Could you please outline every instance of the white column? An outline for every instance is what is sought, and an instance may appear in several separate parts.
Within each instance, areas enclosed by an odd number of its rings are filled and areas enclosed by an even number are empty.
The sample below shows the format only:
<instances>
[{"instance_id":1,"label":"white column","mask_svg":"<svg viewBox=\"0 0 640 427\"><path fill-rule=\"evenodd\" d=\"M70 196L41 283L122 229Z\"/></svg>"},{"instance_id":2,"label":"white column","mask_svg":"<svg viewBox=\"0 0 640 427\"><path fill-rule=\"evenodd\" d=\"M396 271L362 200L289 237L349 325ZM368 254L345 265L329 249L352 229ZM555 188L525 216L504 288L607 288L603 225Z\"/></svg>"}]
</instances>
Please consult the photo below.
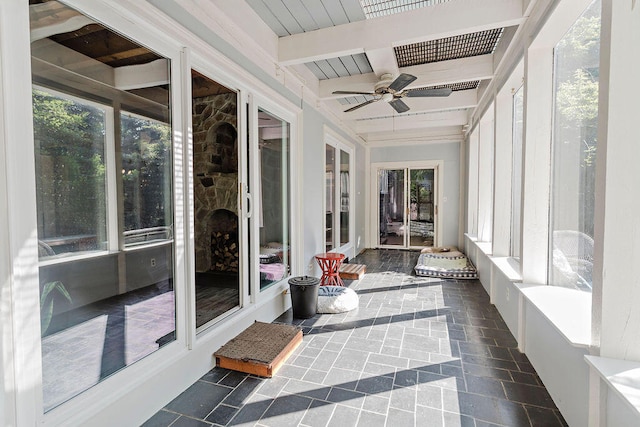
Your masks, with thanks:
<instances>
[{"instance_id":1,"label":"white column","mask_svg":"<svg viewBox=\"0 0 640 427\"><path fill-rule=\"evenodd\" d=\"M18 2L11 0L0 0L0 226L0 311L0 334L2 390L0 394L0 425L38 425L41 408L41 383L38 266L34 148L32 123L29 12L27 2Z\"/></svg>"},{"instance_id":2,"label":"white column","mask_svg":"<svg viewBox=\"0 0 640 427\"><path fill-rule=\"evenodd\" d=\"M640 87L637 82L640 71L640 1L603 0L600 82L600 100L597 166L597 189L595 250L593 335L600 338L600 356L629 360L640 361L640 276L636 268L640 263L640 198L638 194L640 187L640 134L637 127L640 122ZM597 323L601 319L600 331Z\"/></svg>"},{"instance_id":3,"label":"white column","mask_svg":"<svg viewBox=\"0 0 640 427\"><path fill-rule=\"evenodd\" d=\"M525 54L525 76L524 109L525 123L523 149L524 153L524 168L522 218L522 240L521 261L523 282L541 284L547 283L548 264L549 200L551 164L551 138L552 128L551 124L553 88L552 76L553 64L553 56L547 45L539 48L529 48Z\"/></svg>"}]
</instances>

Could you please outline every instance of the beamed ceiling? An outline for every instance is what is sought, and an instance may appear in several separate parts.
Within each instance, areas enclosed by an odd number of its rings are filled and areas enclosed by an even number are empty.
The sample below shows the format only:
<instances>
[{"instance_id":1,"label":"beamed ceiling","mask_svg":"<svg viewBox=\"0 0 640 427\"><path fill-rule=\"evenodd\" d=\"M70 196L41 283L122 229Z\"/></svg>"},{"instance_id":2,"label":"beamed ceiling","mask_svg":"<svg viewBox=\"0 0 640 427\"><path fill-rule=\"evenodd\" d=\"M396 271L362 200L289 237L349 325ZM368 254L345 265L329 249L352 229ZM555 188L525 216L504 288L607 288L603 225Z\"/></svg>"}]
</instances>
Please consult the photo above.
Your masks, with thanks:
<instances>
[{"instance_id":1,"label":"beamed ceiling","mask_svg":"<svg viewBox=\"0 0 640 427\"><path fill-rule=\"evenodd\" d=\"M495 73L496 68L518 27L523 21L523 0L244 0L259 19L278 36L277 61L280 67L289 67L300 75L314 76L305 82L341 121L368 141L417 138L421 135L459 135ZM400 113L379 96L352 94L335 94L336 91L373 92L382 75L391 74L394 78L403 73L418 77L406 87L408 93L401 100L410 110ZM444 97L416 97L409 92L426 88L451 88L451 95ZM368 101L367 105L348 112L344 111ZM226 2L216 2L217 6L224 10Z\"/></svg>"}]
</instances>

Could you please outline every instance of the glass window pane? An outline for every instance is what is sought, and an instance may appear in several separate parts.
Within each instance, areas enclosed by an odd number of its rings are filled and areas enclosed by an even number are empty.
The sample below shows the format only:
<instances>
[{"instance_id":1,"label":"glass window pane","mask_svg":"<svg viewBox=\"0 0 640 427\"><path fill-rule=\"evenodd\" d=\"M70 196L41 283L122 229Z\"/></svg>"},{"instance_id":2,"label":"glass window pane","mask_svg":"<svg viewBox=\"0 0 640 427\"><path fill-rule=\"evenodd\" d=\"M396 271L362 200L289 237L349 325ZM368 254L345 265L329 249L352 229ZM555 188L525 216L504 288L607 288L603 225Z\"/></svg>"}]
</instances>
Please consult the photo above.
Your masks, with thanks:
<instances>
[{"instance_id":1,"label":"glass window pane","mask_svg":"<svg viewBox=\"0 0 640 427\"><path fill-rule=\"evenodd\" d=\"M326 145L326 179L325 186L326 204L325 227L326 251L330 251L335 247L334 240L334 228L335 218L334 214L335 210L335 183L336 179L335 162L335 157L336 149L330 145Z\"/></svg>"},{"instance_id":2,"label":"glass window pane","mask_svg":"<svg viewBox=\"0 0 640 427\"><path fill-rule=\"evenodd\" d=\"M523 133L523 98L524 86L521 86L517 92L513 95L512 154L513 163L512 170L512 192L511 215L511 257L520 258L521 215L522 173L522 155Z\"/></svg>"},{"instance_id":3,"label":"glass window pane","mask_svg":"<svg viewBox=\"0 0 640 427\"><path fill-rule=\"evenodd\" d=\"M31 0L30 4L32 79L37 185L36 190L41 261L39 265L43 410L47 412L174 340L176 327L173 275L174 264L172 166L170 108L171 93L169 60L96 22L60 2ZM127 76L127 89L115 82L114 74ZM68 32L55 34L56 27Z\"/></svg>"},{"instance_id":4,"label":"glass window pane","mask_svg":"<svg viewBox=\"0 0 640 427\"><path fill-rule=\"evenodd\" d=\"M575 23L555 48L555 95L550 226L550 276L548 281L552 284L590 291L592 282L593 256L595 172L597 137L600 29L601 1L595 1Z\"/></svg>"},{"instance_id":5,"label":"glass window pane","mask_svg":"<svg viewBox=\"0 0 640 427\"><path fill-rule=\"evenodd\" d=\"M424 246L433 246L435 234L434 225L434 183L435 173L434 169L411 169L409 186L410 198L409 218L410 232L410 238L409 245L413 247Z\"/></svg>"},{"instance_id":6,"label":"glass window pane","mask_svg":"<svg viewBox=\"0 0 640 427\"><path fill-rule=\"evenodd\" d=\"M378 171L379 189L379 223L380 231L379 244L383 246L404 246L405 223L404 219L405 177L405 171L402 169L398 170L382 169Z\"/></svg>"},{"instance_id":7,"label":"glass window pane","mask_svg":"<svg viewBox=\"0 0 640 427\"><path fill-rule=\"evenodd\" d=\"M260 286L261 290L283 279L289 275L290 263L290 223L289 219L290 205L289 145L290 132L289 123L259 108L259 130L260 182L261 186L259 215L260 223Z\"/></svg>"},{"instance_id":8,"label":"glass window pane","mask_svg":"<svg viewBox=\"0 0 640 427\"><path fill-rule=\"evenodd\" d=\"M238 175L239 166L237 124L237 105L238 97L237 93L192 69L191 73L192 83L193 161L194 227L194 244L196 304L196 327L200 328L240 304L240 250L242 242L240 238L238 202Z\"/></svg>"},{"instance_id":9,"label":"glass window pane","mask_svg":"<svg viewBox=\"0 0 640 427\"><path fill-rule=\"evenodd\" d=\"M171 130L168 124L126 112L121 112L121 137L122 173L124 200L124 236L125 246L137 245L155 241L171 239L172 233L171 169Z\"/></svg>"},{"instance_id":10,"label":"glass window pane","mask_svg":"<svg viewBox=\"0 0 640 427\"><path fill-rule=\"evenodd\" d=\"M107 109L92 103L34 86L33 101L34 127L39 255L42 259L90 251L105 250L107 246L105 151L105 124Z\"/></svg>"},{"instance_id":11,"label":"glass window pane","mask_svg":"<svg viewBox=\"0 0 640 427\"><path fill-rule=\"evenodd\" d=\"M344 151L340 150L340 230L340 245L346 245L349 241L349 222L350 200L350 172L349 167L350 163L349 158L349 154Z\"/></svg>"}]
</instances>

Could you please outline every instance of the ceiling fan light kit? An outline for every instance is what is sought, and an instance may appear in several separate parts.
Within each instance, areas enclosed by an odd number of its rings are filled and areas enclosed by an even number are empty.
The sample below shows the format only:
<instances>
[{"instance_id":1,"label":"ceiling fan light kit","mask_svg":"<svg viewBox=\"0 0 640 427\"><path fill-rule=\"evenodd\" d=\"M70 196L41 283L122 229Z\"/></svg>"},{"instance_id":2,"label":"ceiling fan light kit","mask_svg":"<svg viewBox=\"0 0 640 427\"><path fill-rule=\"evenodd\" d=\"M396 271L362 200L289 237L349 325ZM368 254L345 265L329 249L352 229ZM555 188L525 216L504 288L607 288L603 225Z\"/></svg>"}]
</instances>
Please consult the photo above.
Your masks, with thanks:
<instances>
[{"instance_id":1,"label":"ceiling fan light kit","mask_svg":"<svg viewBox=\"0 0 640 427\"><path fill-rule=\"evenodd\" d=\"M344 111L350 112L370 104L381 100L388 103L399 113L403 113L410 110L409 106L400 99L404 97L445 97L450 95L452 91L450 88L446 88L432 89L426 88L410 90L405 90L406 87L417 79L417 77L406 73L402 73L394 80L392 74L384 74L380 77L380 81L374 85L374 92L346 91L334 91L333 94L354 95L366 95L373 96L374 98L357 105Z\"/></svg>"}]
</instances>

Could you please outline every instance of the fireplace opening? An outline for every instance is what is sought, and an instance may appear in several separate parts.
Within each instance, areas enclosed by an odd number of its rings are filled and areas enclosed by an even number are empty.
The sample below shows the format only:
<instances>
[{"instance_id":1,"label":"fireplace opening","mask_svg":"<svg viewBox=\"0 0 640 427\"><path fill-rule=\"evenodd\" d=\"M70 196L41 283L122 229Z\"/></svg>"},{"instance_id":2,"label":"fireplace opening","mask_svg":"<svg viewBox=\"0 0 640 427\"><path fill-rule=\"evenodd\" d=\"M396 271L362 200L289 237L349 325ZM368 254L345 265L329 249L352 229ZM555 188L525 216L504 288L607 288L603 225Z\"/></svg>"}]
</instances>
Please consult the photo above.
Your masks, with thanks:
<instances>
[{"instance_id":1,"label":"fireplace opening","mask_svg":"<svg viewBox=\"0 0 640 427\"><path fill-rule=\"evenodd\" d=\"M239 254L238 231L238 218L236 214L226 209L218 209L212 213L209 221L210 225L209 227L211 238L211 260L210 271L226 273L238 273L239 269Z\"/></svg>"}]
</instances>

